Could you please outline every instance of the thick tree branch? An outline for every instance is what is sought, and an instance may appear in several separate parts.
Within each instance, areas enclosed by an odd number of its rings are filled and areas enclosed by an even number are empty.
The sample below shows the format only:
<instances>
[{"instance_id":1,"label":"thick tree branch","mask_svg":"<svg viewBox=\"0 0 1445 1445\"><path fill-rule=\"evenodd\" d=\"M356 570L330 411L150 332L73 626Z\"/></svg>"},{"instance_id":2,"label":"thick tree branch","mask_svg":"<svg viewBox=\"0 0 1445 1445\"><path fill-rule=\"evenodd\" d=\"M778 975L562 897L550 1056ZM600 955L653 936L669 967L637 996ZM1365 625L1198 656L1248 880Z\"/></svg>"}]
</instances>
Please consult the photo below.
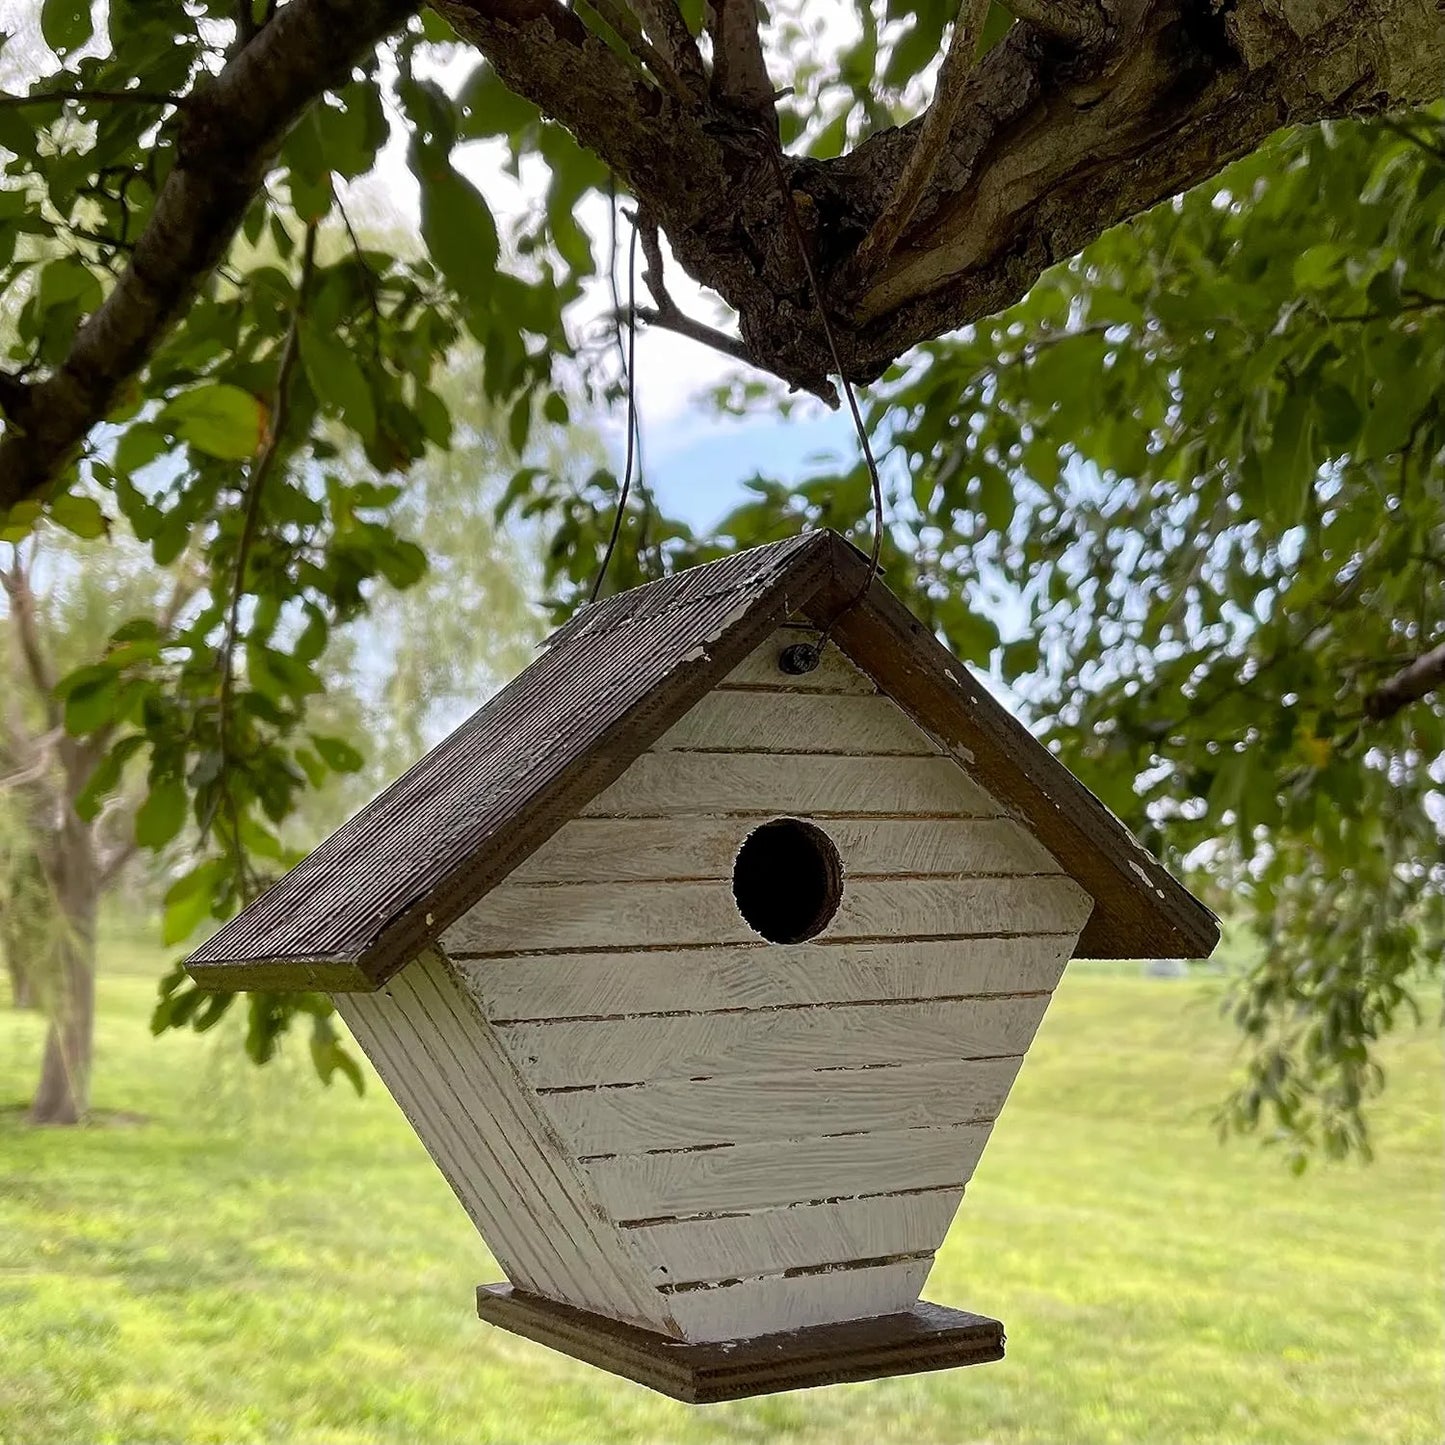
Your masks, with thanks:
<instances>
[{"instance_id":1,"label":"thick tree branch","mask_svg":"<svg viewBox=\"0 0 1445 1445\"><path fill-rule=\"evenodd\" d=\"M1445 642L1441 642L1398 671L1366 697L1364 707L1366 716L1375 721L1387 720L1414 702L1420 701L1445 685Z\"/></svg>"},{"instance_id":2,"label":"thick tree branch","mask_svg":"<svg viewBox=\"0 0 1445 1445\"><path fill-rule=\"evenodd\" d=\"M1415 105L1445 94L1445 13L1431 0L1232 0L1105 0L1107 22L1097 40L1089 0L1019 0L1024 19L963 79L942 145L917 149L922 122L876 133L850 153L831 161L785 158L785 173L824 292L824 303L848 376L866 382L917 343L1003 308L1018 298L1047 266L1078 251L1106 227L1210 176L1285 125ZM636 78L556 0L434 0L458 29L487 54L509 86L532 99L608 163L662 226L682 267L734 307L743 343L754 363L810 390L824 382L829 352L786 220L765 134L735 100L741 89L761 100L764 82L755 67L747 87L738 77L743 52L728 44L720 58L728 84L715 80L706 103L685 107ZM849 287L858 246L886 212L914 155L932 171L885 264L857 296ZM753 0L711 7L711 33L742 44L756 37Z\"/></svg>"},{"instance_id":3,"label":"thick tree branch","mask_svg":"<svg viewBox=\"0 0 1445 1445\"><path fill-rule=\"evenodd\" d=\"M290 126L324 90L345 83L353 66L420 7L416 0L289 0L213 79L186 99L176 157L128 263L101 307L84 321L60 369L32 387L14 408L7 404L5 432L0 437L0 513L26 498L42 495L60 475L91 428L107 414L122 384L137 374L222 257Z\"/></svg>"},{"instance_id":4,"label":"thick tree branch","mask_svg":"<svg viewBox=\"0 0 1445 1445\"><path fill-rule=\"evenodd\" d=\"M974 67L977 47L992 0L963 0L938 76L933 101L924 115L913 144L891 196L859 246L847 271L855 284L865 284L888 259L932 181L966 95L966 82Z\"/></svg>"}]
</instances>

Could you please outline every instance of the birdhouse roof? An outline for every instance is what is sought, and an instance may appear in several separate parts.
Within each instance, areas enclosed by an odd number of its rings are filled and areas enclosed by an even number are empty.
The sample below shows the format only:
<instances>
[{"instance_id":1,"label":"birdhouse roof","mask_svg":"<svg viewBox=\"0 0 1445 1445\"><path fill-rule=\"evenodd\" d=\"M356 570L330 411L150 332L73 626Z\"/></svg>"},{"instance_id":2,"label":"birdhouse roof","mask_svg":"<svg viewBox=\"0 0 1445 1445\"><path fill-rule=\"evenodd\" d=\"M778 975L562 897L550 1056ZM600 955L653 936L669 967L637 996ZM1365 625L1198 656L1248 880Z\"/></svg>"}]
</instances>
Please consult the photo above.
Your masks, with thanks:
<instances>
[{"instance_id":1,"label":"birdhouse roof","mask_svg":"<svg viewBox=\"0 0 1445 1445\"><path fill-rule=\"evenodd\" d=\"M1215 917L1138 844L1119 820L981 686L877 578L854 606L868 573L868 561L834 532L813 532L736 554L591 604L550 637L536 660L460 727L189 957L187 970L207 987L373 991L507 876L790 617L834 624L830 638L904 711L942 743L995 798L1028 828L1096 902L1076 951L1086 957L1202 957L1219 938Z\"/></svg>"}]
</instances>

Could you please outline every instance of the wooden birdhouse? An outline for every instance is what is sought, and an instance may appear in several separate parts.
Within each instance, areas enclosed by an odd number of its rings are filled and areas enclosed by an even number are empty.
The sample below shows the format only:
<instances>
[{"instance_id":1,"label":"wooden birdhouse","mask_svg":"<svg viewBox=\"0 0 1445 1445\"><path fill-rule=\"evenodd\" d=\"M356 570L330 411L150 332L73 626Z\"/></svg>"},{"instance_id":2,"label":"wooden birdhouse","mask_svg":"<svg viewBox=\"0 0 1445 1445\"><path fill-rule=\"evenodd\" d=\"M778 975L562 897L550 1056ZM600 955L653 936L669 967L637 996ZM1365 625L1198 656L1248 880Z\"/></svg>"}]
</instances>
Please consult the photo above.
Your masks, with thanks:
<instances>
[{"instance_id":1,"label":"wooden birdhouse","mask_svg":"<svg viewBox=\"0 0 1445 1445\"><path fill-rule=\"evenodd\" d=\"M1001 1358L999 1322L920 1302L920 1291L1068 959L1202 956L1215 946L1218 924L877 580L862 593L869 564L836 534L812 533L724 559L585 607L516 680L188 960L189 973L207 988L327 991L511 1281L478 1290L484 1319L686 1400L703 1401ZM831 623L820 660L807 646Z\"/></svg>"}]
</instances>

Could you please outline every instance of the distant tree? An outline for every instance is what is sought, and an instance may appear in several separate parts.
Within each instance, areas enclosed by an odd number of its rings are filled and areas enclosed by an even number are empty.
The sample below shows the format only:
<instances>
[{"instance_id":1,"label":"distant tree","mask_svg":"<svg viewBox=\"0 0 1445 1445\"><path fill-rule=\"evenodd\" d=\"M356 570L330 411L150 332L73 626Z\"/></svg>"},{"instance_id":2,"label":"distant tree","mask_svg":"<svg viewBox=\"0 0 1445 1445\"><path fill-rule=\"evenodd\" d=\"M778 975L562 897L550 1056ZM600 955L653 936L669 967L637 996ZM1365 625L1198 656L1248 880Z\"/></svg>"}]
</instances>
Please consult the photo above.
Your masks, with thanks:
<instances>
[{"instance_id":1,"label":"distant tree","mask_svg":"<svg viewBox=\"0 0 1445 1445\"><path fill-rule=\"evenodd\" d=\"M58 684L123 617L132 618L124 635L114 638L110 653L146 646L173 626L197 588L193 574L182 565L159 577L138 547L55 545L55 532L39 530L21 543L0 544L0 631L5 645L0 680L6 702L0 713L0 787L7 814L0 842L0 934L15 997L40 1005L48 1016L48 1032L29 1116L38 1124L75 1123L88 1108L94 1016L95 936L99 902L134 855L144 828L134 789L117 789L126 757L112 751L113 729L92 724L93 694L82 687L59 690Z\"/></svg>"}]
</instances>

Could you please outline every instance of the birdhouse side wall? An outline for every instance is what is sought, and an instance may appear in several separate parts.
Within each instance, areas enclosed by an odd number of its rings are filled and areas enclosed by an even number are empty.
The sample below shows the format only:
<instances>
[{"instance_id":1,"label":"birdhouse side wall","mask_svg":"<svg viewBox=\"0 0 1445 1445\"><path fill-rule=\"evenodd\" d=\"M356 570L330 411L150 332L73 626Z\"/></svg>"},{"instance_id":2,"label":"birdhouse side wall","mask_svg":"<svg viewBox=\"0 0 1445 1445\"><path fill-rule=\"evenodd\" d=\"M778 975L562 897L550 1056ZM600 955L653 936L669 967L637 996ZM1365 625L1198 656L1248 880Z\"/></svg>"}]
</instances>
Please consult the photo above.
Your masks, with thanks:
<instances>
[{"instance_id":1,"label":"birdhouse side wall","mask_svg":"<svg viewBox=\"0 0 1445 1445\"><path fill-rule=\"evenodd\" d=\"M684 1339L719 1340L904 1310L917 1295L1092 903L977 780L831 647L817 671L794 679L777 666L783 648L809 634L782 629L442 938L448 966L472 998L578 1174L589 1205L605 1218ZM745 922L733 893L733 860L751 832L779 816L800 818L825 832L844 866L838 912L814 941L768 944Z\"/></svg>"}]
</instances>

